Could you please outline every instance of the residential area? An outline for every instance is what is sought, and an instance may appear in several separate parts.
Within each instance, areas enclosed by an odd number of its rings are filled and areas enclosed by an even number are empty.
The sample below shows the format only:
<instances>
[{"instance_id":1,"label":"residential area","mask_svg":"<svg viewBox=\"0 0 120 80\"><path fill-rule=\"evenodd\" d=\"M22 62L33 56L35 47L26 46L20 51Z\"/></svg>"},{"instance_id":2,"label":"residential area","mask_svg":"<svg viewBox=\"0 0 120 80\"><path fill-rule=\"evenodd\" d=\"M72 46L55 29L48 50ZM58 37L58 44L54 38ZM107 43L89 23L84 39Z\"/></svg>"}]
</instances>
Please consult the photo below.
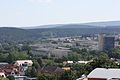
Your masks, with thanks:
<instances>
[{"instance_id":1,"label":"residential area","mask_svg":"<svg viewBox=\"0 0 120 80\"><path fill-rule=\"evenodd\" d=\"M120 80L120 0L0 0L0 80Z\"/></svg>"},{"instance_id":2,"label":"residential area","mask_svg":"<svg viewBox=\"0 0 120 80\"><path fill-rule=\"evenodd\" d=\"M110 80L119 79L120 77L116 75L113 75L113 73L119 73L120 63L120 56L119 51L120 53L119 40L119 36L115 35L97 34L99 35L89 36L84 36L72 37L58 38L42 39L44 40L28 43L13 44L5 43L1 43L1 48L0 46L1 51L0 56L0 76L5 79L14 80L99 80ZM99 71L101 71L101 74L99 74ZM107 74L106 75L106 76L103 75Z\"/></svg>"}]
</instances>

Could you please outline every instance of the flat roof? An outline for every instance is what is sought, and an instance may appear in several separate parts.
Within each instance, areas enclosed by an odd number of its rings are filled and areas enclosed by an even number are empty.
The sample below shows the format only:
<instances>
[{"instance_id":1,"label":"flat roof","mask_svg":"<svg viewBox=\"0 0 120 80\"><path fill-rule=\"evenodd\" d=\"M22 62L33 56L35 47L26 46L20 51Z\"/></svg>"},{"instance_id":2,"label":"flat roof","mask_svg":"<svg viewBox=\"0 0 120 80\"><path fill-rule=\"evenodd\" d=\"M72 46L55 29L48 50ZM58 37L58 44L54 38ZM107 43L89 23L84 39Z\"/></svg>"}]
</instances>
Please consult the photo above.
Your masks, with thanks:
<instances>
[{"instance_id":1,"label":"flat roof","mask_svg":"<svg viewBox=\"0 0 120 80\"><path fill-rule=\"evenodd\" d=\"M103 68L97 68L95 69L86 77L91 78L104 78L109 79L116 78L120 78L120 69L113 68L109 69Z\"/></svg>"}]
</instances>

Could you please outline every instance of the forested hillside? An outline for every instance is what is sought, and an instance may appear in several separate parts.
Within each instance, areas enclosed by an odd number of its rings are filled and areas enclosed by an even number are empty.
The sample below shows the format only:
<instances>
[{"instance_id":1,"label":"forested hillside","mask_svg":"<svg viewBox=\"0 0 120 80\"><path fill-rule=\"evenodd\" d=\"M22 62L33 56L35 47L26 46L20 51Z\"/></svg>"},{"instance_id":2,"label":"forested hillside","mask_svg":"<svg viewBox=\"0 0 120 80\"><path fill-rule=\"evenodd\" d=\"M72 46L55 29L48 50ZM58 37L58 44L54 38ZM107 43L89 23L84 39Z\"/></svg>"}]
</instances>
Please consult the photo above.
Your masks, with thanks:
<instances>
[{"instance_id":1,"label":"forested hillside","mask_svg":"<svg viewBox=\"0 0 120 80\"><path fill-rule=\"evenodd\" d=\"M104 33L111 34L120 33L120 28L118 27L88 27L88 26L86 27L82 26L84 27L80 27L77 25L78 26L72 25L73 26L67 25L66 26L62 26L57 28L58 27L50 28L44 28L28 29L12 28L6 28L4 27L0 28L0 42L7 41L31 41L40 39L44 38L57 37L64 37L75 36L84 35L95 34Z\"/></svg>"},{"instance_id":2,"label":"forested hillside","mask_svg":"<svg viewBox=\"0 0 120 80\"><path fill-rule=\"evenodd\" d=\"M0 39L1 43L3 41L13 41L11 42L16 41L20 41L31 40L35 39L35 35L34 37L35 33L33 33L28 30L21 29L17 28L0 28Z\"/></svg>"}]
</instances>

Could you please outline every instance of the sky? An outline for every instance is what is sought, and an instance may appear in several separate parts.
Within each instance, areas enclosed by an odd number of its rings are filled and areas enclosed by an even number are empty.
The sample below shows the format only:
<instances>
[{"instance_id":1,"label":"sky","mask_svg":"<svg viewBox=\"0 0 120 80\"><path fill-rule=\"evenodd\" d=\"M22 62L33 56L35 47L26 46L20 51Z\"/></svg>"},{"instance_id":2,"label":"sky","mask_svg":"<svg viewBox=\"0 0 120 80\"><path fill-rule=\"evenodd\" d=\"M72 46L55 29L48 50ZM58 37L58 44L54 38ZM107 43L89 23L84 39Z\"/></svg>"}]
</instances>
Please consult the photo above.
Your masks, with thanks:
<instances>
[{"instance_id":1,"label":"sky","mask_svg":"<svg viewBox=\"0 0 120 80\"><path fill-rule=\"evenodd\" d=\"M54 24L60 24L77 23L84 23L91 22L108 21L116 21L120 20L120 0L0 0L0 26L3 27L26 27L43 25Z\"/></svg>"}]
</instances>

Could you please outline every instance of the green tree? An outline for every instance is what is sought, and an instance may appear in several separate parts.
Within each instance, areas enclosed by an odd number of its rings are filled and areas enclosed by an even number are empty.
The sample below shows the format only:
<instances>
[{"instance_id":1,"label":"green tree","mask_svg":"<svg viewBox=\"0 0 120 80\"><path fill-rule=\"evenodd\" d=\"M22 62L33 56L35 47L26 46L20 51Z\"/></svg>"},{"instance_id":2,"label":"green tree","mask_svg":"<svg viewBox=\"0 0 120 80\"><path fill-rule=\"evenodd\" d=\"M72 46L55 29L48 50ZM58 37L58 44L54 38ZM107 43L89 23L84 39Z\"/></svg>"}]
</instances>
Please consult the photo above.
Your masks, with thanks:
<instances>
[{"instance_id":1,"label":"green tree","mask_svg":"<svg viewBox=\"0 0 120 80\"><path fill-rule=\"evenodd\" d=\"M68 55L68 60L74 61L78 61L79 59L79 55L75 53L72 53Z\"/></svg>"},{"instance_id":2,"label":"green tree","mask_svg":"<svg viewBox=\"0 0 120 80\"><path fill-rule=\"evenodd\" d=\"M7 62L10 63L14 62L15 60L15 55L11 53L9 53L9 55L7 57Z\"/></svg>"},{"instance_id":3,"label":"green tree","mask_svg":"<svg viewBox=\"0 0 120 80\"><path fill-rule=\"evenodd\" d=\"M29 77L37 77L37 71L35 67L33 66L34 67L30 67L25 71L25 75Z\"/></svg>"},{"instance_id":4,"label":"green tree","mask_svg":"<svg viewBox=\"0 0 120 80\"><path fill-rule=\"evenodd\" d=\"M33 65L36 69L40 68L40 66L38 62L36 61L38 60L33 60L33 64L32 67Z\"/></svg>"},{"instance_id":5,"label":"green tree","mask_svg":"<svg viewBox=\"0 0 120 80\"><path fill-rule=\"evenodd\" d=\"M28 53L22 52L18 52L16 56L16 59L19 60L24 60L29 58L27 54Z\"/></svg>"},{"instance_id":6,"label":"green tree","mask_svg":"<svg viewBox=\"0 0 120 80\"><path fill-rule=\"evenodd\" d=\"M0 80L10 80L7 78L0 78ZM14 80L14 79L13 78L13 80Z\"/></svg>"},{"instance_id":7,"label":"green tree","mask_svg":"<svg viewBox=\"0 0 120 80\"><path fill-rule=\"evenodd\" d=\"M76 78L76 74L72 71L66 71L61 75L60 80L75 80Z\"/></svg>"},{"instance_id":8,"label":"green tree","mask_svg":"<svg viewBox=\"0 0 120 80\"><path fill-rule=\"evenodd\" d=\"M115 48L108 53L109 56L113 58L120 58L120 47L117 47Z\"/></svg>"},{"instance_id":9,"label":"green tree","mask_svg":"<svg viewBox=\"0 0 120 80\"><path fill-rule=\"evenodd\" d=\"M12 76L11 76L6 77L10 80L14 80L16 79Z\"/></svg>"},{"instance_id":10,"label":"green tree","mask_svg":"<svg viewBox=\"0 0 120 80\"><path fill-rule=\"evenodd\" d=\"M41 73L38 77L38 80L47 80L49 79L46 79L46 76L42 74Z\"/></svg>"},{"instance_id":11,"label":"green tree","mask_svg":"<svg viewBox=\"0 0 120 80\"><path fill-rule=\"evenodd\" d=\"M38 76L38 80L59 80L59 77L54 74L49 75L41 74Z\"/></svg>"},{"instance_id":12,"label":"green tree","mask_svg":"<svg viewBox=\"0 0 120 80\"><path fill-rule=\"evenodd\" d=\"M103 53L102 52L99 56L98 54L98 57L94 59L93 58L93 62L91 62L86 65L86 69L87 71L91 71L96 68L118 68L119 67L114 61L110 60L107 54Z\"/></svg>"},{"instance_id":13,"label":"green tree","mask_svg":"<svg viewBox=\"0 0 120 80\"><path fill-rule=\"evenodd\" d=\"M43 66L42 59L40 58L38 58L37 61L41 67Z\"/></svg>"}]
</instances>

